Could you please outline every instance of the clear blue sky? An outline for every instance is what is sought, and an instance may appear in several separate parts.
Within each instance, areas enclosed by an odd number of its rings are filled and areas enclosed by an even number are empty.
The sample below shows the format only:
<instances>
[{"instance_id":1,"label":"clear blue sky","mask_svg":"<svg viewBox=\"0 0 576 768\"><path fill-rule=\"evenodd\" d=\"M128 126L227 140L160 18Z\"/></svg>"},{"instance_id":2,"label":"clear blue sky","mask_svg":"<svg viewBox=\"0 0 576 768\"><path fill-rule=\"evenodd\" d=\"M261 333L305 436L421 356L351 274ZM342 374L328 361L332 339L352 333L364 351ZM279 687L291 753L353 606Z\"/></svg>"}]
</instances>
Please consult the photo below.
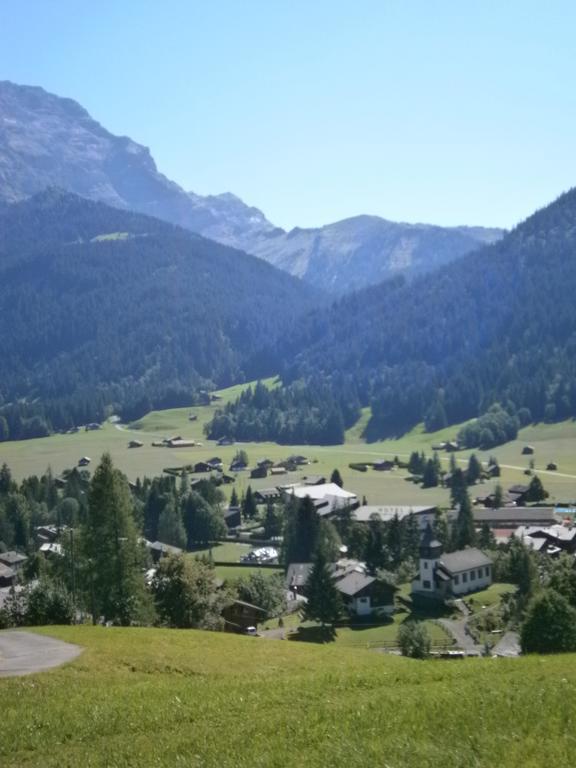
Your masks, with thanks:
<instances>
[{"instance_id":1,"label":"clear blue sky","mask_svg":"<svg viewBox=\"0 0 576 768\"><path fill-rule=\"evenodd\" d=\"M0 5L0 78L39 86L81 102L104 126L150 147L160 169L186 188L203 194L230 190L263 210L273 222L284 227L319 225L360 213L374 213L394 220L510 226L576 183L576 4L564 0L225 0L4 0Z\"/></svg>"}]
</instances>

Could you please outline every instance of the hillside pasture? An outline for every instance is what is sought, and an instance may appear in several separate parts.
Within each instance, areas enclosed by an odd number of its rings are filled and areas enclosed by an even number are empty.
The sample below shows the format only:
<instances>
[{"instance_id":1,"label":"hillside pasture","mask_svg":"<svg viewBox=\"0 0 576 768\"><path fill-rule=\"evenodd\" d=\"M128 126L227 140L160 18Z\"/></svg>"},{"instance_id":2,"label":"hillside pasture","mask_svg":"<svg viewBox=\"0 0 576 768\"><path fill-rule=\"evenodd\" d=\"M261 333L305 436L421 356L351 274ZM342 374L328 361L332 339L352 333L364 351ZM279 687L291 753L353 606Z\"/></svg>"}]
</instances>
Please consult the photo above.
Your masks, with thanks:
<instances>
[{"instance_id":1,"label":"hillside pasture","mask_svg":"<svg viewBox=\"0 0 576 768\"><path fill-rule=\"evenodd\" d=\"M420 662L336 645L322 646L194 631L73 627L42 629L43 633L85 646L84 653L72 664L34 676L1 680L0 763L4 768L77 768L144 768L183 765L207 768L279 768L290 764L305 768L386 766L396 768L466 767L539 768L544 763L559 768L573 765L575 741L570 725L576 712L576 656Z\"/></svg>"}]
</instances>

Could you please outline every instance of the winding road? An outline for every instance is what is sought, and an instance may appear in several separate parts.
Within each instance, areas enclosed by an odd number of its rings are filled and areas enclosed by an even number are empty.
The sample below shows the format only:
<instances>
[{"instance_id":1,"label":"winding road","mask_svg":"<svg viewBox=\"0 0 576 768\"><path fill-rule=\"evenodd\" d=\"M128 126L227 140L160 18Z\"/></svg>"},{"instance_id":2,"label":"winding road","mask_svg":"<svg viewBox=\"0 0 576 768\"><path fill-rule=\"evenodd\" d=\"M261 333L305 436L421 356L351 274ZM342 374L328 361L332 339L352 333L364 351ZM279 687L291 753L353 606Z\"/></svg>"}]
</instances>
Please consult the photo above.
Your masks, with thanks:
<instances>
[{"instance_id":1,"label":"winding road","mask_svg":"<svg viewBox=\"0 0 576 768\"><path fill-rule=\"evenodd\" d=\"M83 649L79 646L42 635L37 635L30 632L15 630L0 631L0 678L32 674L50 669L59 666L76 658L82 653Z\"/></svg>"}]
</instances>

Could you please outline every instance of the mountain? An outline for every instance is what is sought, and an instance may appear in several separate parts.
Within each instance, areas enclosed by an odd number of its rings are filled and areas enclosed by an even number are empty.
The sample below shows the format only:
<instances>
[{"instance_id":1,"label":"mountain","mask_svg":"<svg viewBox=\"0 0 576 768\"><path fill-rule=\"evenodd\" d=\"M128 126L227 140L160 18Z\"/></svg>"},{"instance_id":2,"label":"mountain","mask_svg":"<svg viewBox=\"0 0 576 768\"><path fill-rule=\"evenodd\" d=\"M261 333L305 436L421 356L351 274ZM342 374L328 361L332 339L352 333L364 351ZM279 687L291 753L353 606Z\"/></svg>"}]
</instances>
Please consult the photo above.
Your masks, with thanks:
<instances>
[{"instance_id":1,"label":"mountain","mask_svg":"<svg viewBox=\"0 0 576 768\"><path fill-rule=\"evenodd\" d=\"M274 424L272 416L284 402L293 403L294 417L305 412L306 403L330 402L338 405L345 427L354 415L349 403L371 406L372 417L366 435L373 438L399 434L422 421L432 430L489 413L464 435L468 444L486 447L505 440L518 426L534 421L576 418L576 190L572 190L522 223L500 241L409 283L402 277L354 293L335 302L330 309L308 315L286 337L275 370L283 370L284 388L272 391L267 402L266 424ZM241 423L253 432L259 428L257 404L245 396L243 402L229 408L212 430L215 437L222 428L232 435ZM264 440L282 433L281 425L264 431Z\"/></svg>"},{"instance_id":2,"label":"mountain","mask_svg":"<svg viewBox=\"0 0 576 768\"><path fill-rule=\"evenodd\" d=\"M336 295L375 284L398 274L413 276L431 271L503 236L503 230L475 227L446 228L422 224L408 224L391 222L376 216L363 215L344 220L316 229L294 229L289 232L274 230L243 241L242 245L244 249L297 276Z\"/></svg>"},{"instance_id":3,"label":"mountain","mask_svg":"<svg viewBox=\"0 0 576 768\"><path fill-rule=\"evenodd\" d=\"M253 235L256 230L267 232L274 229L261 212L244 204L236 197L228 194L206 197L186 193L182 188L159 173L148 149L125 137L114 136L93 119L77 102L51 94L39 87L23 86L0 80L0 200L8 203L20 201L49 187L55 186L116 207L133 210L160 218L231 245L239 245L238 236L241 231Z\"/></svg>"},{"instance_id":4,"label":"mountain","mask_svg":"<svg viewBox=\"0 0 576 768\"><path fill-rule=\"evenodd\" d=\"M249 206L232 194L201 196L184 190L159 172L148 149L127 138L111 135L76 102L48 93L41 88L17 85L0 81L0 203L20 201L48 187L55 186L110 205L151 215L258 256L323 290L339 295L353 289L373 284L399 273L414 275L431 270L500 237L502 230L474 227L449 228L394 223L374 216L360 216L315 229L294 229L288 232L273 226L259 209Z\"/></svg>"},{"instance_id":5,"label":"mountain","mask_svg":"<svg viewBox=\"0 0 576 768\"><path fill-rule=\"evenodd\" d=\"M153 406L188 405L195 389L240 381L252 374L252 364L268 341L283 334L294 316L318 304L318 293L263 261L161 221L52 189L4 208L0 216L0 414L7 419L9 436L27 436L46 430L46 426L61 427L98 420L112 407L135 416Z\"/></svg>"}]
</instances>

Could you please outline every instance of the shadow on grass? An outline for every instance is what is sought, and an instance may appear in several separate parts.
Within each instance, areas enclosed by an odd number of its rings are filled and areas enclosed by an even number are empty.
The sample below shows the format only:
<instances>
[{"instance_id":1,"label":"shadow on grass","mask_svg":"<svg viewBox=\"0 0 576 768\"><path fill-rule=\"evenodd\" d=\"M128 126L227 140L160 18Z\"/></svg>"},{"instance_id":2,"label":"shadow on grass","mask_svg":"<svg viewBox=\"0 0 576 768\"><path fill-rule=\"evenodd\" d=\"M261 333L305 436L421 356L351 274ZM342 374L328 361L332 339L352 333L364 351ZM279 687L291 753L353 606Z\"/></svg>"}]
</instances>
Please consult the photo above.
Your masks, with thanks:
<instances>
[{"instance_id":1,"label":"shadow on grass","mask_svg":"<svg viewBox=\"0 0 576 768\"><path fill-rule=\"evenodd\" d=\"M326 626L299 627L297 631L289 635L289 639L293 641L297 641L321 644L332 642L336 639L336 631L335 627L326 625Z\"/></svg>"}]
</instances>

